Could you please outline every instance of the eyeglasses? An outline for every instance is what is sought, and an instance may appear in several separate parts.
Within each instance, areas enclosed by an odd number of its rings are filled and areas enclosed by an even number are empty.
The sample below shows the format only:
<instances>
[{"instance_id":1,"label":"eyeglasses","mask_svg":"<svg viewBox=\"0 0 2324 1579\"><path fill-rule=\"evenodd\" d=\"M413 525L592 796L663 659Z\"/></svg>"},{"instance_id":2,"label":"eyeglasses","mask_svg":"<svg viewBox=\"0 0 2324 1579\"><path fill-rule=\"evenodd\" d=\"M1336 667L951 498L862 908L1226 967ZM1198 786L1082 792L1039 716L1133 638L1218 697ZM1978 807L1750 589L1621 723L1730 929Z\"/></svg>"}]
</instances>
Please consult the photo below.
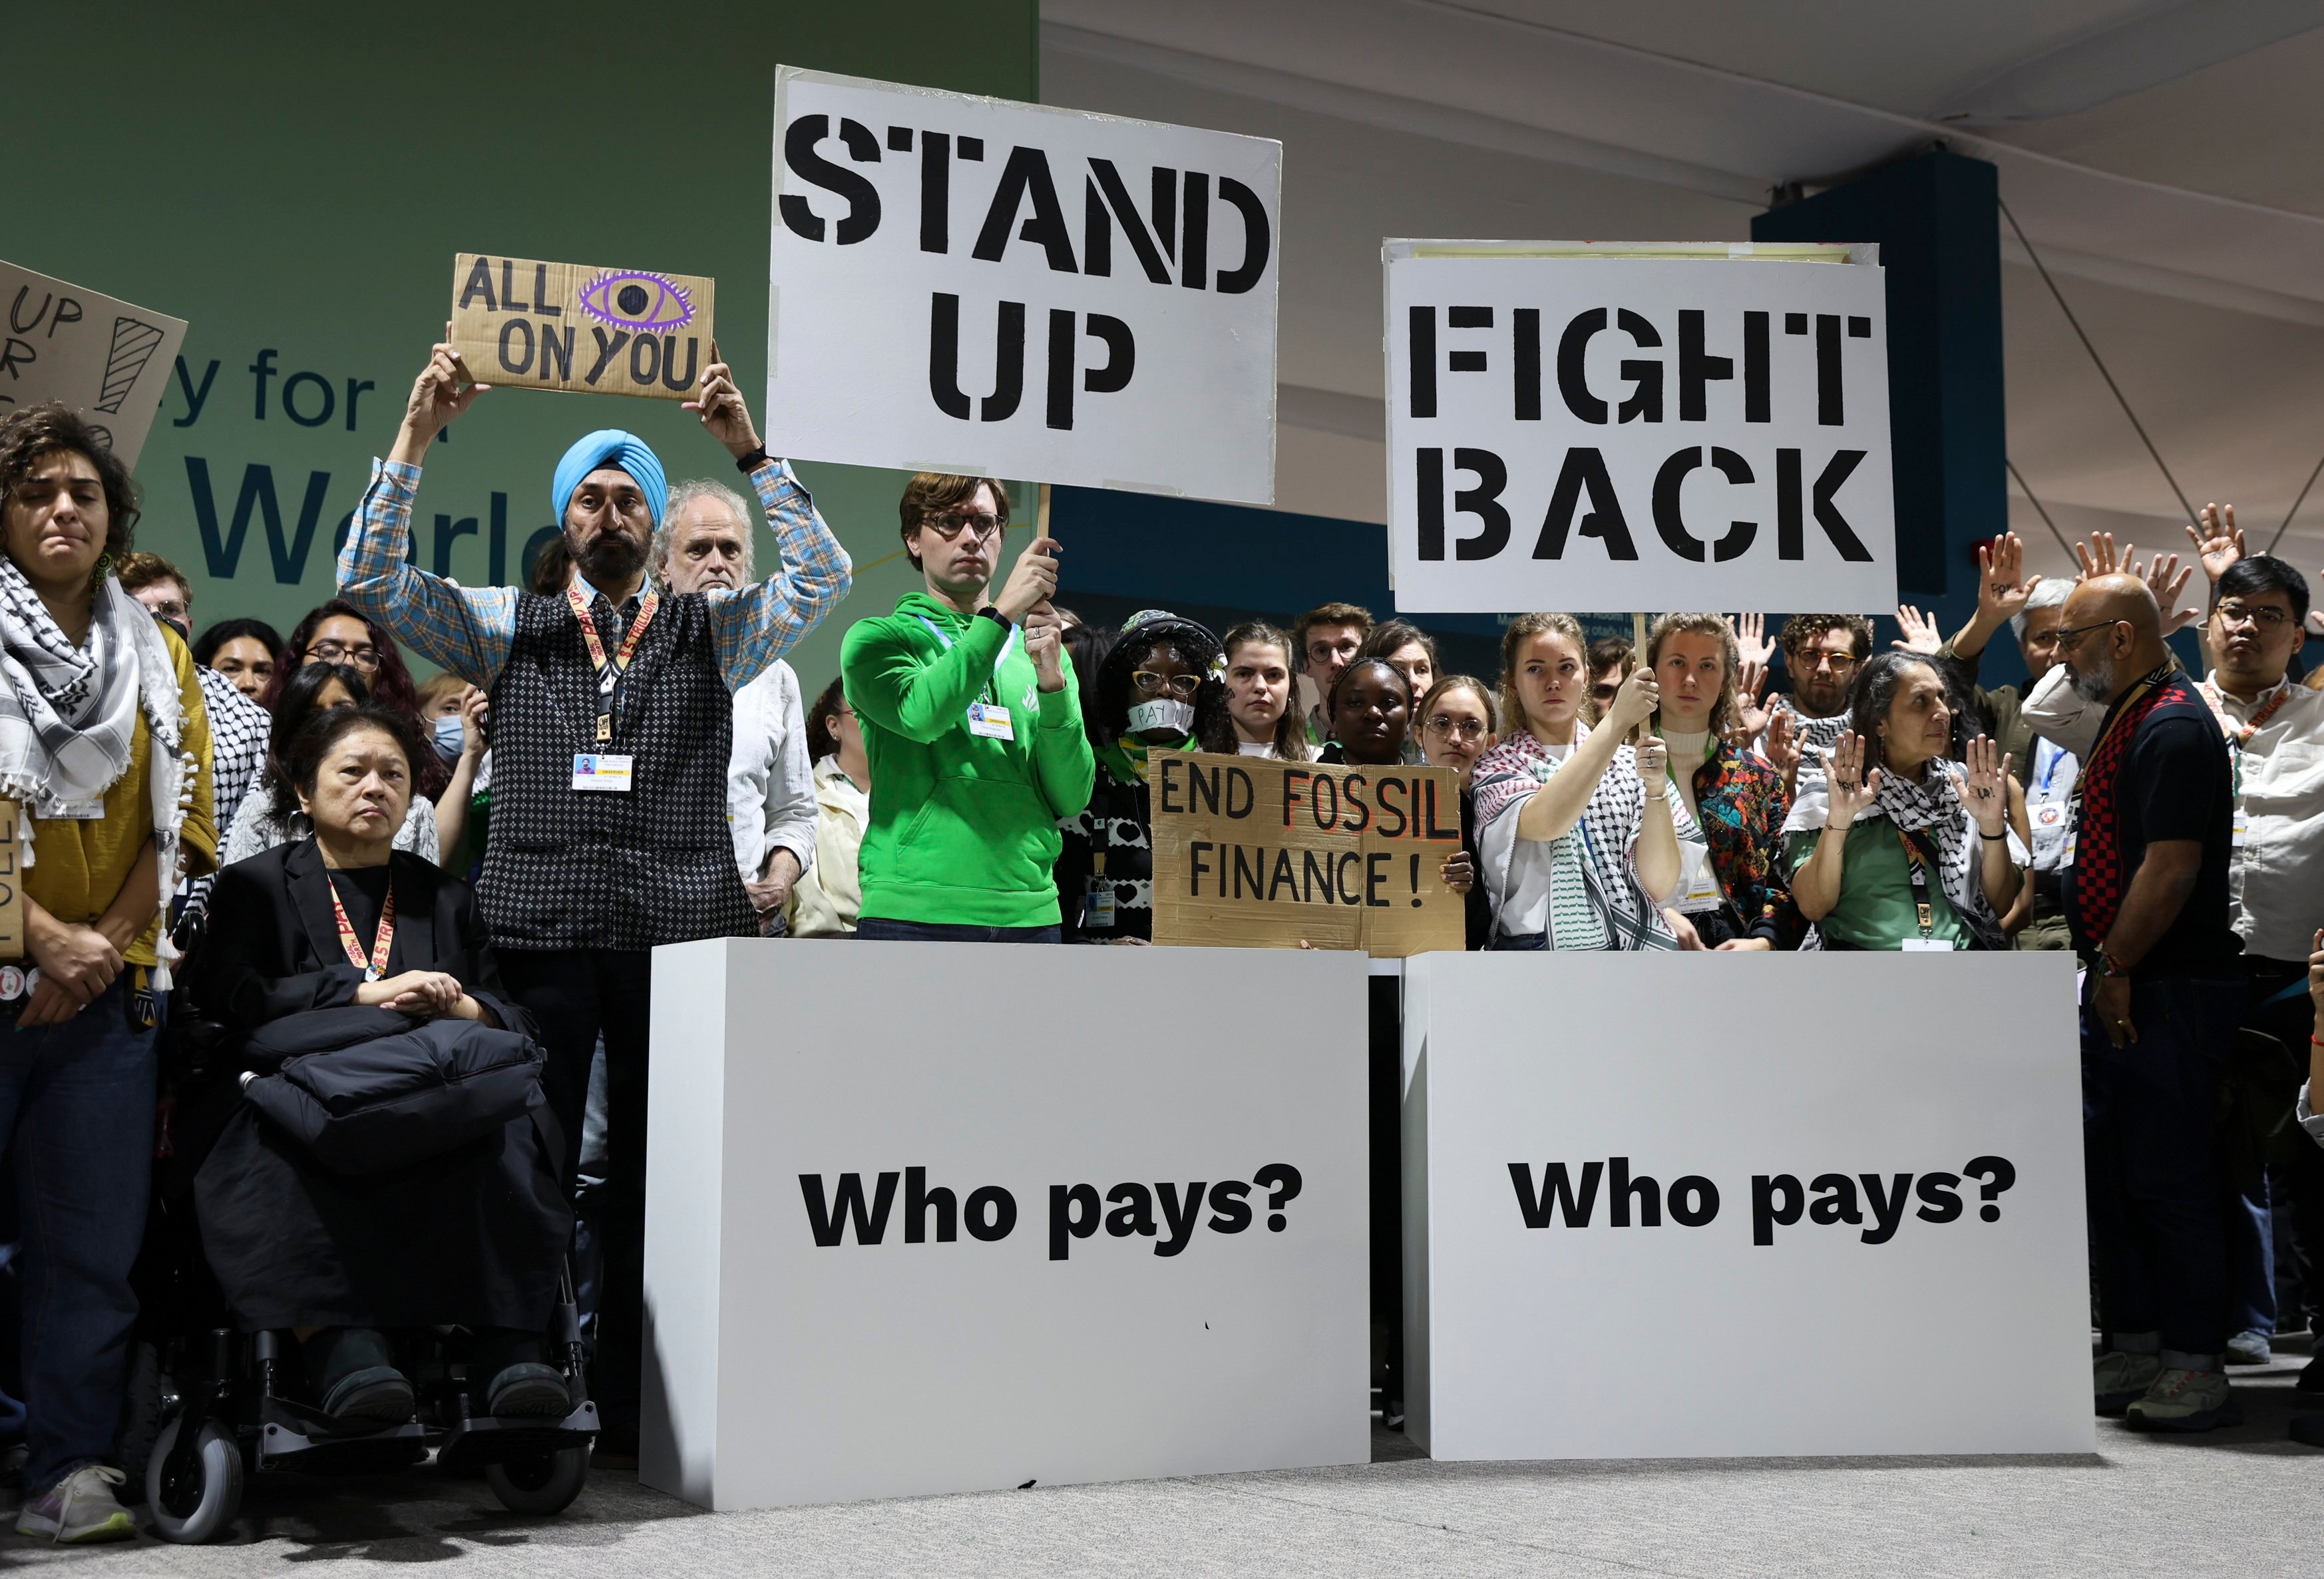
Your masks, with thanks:
<instances>
[{"instance_id":1,"label":"eyeglasses","mask_svg":"<svg viewBox=\"0 0 2324 1579\"><path fill-rule=\"evenodd\" d=\"M1835 671L1856 668L1862 661L1852 653L1840 653L1823 651L1809 651L1787 655L1802 669L1811 670L1829 668Z\"/></svg>"},{"instance_id":2,"label":"eyeglasses","mask_svg":"<svg viewBox=\"0 0 2324 1579\"><path fill-rule=\"evenodd\" d=\"M375 647L368 645L350 647L335 641L324 641L310 645L306 651L306 662L346 663L365 670L376 669L380 662L380 652Z\"/></svg>"},{"instance_id":3,"label":"eyeglasses","mask_svg":"<svg viewBox=\"0 0 2324 1579\"><path fill-rule=\"evenodd\" d=\"M996 537L1002 529L1001 520L994 512L954 512L924 516L921 525L935 531L946 543L956 540L964 531L972 531L978 541Z\"/></svg>"},{"instance_id":4,"label":"eyeglasses","mask_svg":"<svg viewBox=\"0 0 2324 1579\"><path fill-rule=\"evenodd\" d=\"M1360 649L1360 642L1351 637L1338 642L1319 642L1309 643L1307 656L1312 662L1325 662L1336 657L1351 657Z\"/></svg>"},{"instance_id":5,"label":"eyeglasses","mask_svg":"<svg viewBox=\"0 0 2324 1579\"><path fill-rule=\"evenodd\" d=\"M1200 677L1193 675L1167 676L1146 670L1135 670L1131 677L1133 685L1140 695L1151 697L1167 690L1180 700L1192 700L1201 686Z\"/></svg>"},{"instance_id":6,"label":"eyeglasses","mask_svg":"<svg viewBox=\"0 0 2324 1579\"><path fill-rule=\"evenodd\" d=\"M1437 714L1424 721L1427 729L1440 735L1467 739L1482 738L1488 731L1484 719L1473 717L1458 717L1444 714Z\"/></svg>"},{"instance_id":7,"label":"eyeglasses","mask_svg":"<svg viewBox=\"0 0 2324 1579\"><path fill-rule=\"evenodd\" d=\"M2070 650L2078 644L2080 638L2090 632L2105 629L2125 622L2116 620L2097 623L2081 627L2058 629L2053 638L2054 645L2062 651Z\"/></svg>"},{"instance_id":8,"label":"eyeglasses","mask_svg":"<svg viewBox=\"0 0 2324 1579\"><path fill-rule=\"evenodd\" d=\"M2274 607L2248 605L2238 601L2227 600L2217 605L2213 612L2224 626L2230 627L2249 623L2264 633L2273 634L2290 623L2292 617L2287 612Z\"/></svg>"}]
</instances>

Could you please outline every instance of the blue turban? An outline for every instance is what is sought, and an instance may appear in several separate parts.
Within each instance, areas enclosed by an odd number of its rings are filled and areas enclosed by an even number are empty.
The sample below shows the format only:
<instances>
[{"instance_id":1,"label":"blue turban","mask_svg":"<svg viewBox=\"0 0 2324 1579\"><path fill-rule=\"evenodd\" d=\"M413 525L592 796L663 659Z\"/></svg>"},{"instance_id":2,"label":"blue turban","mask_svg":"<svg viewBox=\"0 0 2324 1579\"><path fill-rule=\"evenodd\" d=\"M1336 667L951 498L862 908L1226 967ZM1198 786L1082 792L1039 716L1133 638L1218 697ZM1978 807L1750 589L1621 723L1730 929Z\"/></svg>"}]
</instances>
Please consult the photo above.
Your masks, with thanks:
<instances>
[{"instance_id":1,"label":"blue turban","mask_svg":"<svg viewBox=\"0 0 2324 1579\"><path fill-rule=\"evenodd\" d=\"M552 511L555 521L562 527L567 506L583 480L593 472L610 466L627 473L638 485L646 500L654 527L661 526L668 501L668 485L663 466L650 448L639 437L621 429L603 429L584 436L568 449L556 467L552 486Z\"/></svg>"}]
</instances>

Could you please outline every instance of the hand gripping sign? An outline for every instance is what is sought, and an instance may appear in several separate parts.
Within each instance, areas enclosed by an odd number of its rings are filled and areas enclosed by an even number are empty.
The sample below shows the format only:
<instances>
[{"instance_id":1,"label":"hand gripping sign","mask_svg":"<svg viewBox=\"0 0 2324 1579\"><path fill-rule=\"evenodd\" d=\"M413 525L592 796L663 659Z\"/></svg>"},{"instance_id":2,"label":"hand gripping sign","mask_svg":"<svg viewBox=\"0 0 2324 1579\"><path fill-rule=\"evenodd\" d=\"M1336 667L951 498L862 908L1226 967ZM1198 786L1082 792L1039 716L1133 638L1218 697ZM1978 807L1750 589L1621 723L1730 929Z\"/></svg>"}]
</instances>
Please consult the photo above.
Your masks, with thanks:
<instances>
[{"instance_id":1,"label":"hand gripping sign","mask_svg":"<svg viewBox=\"0 0 2324 1579\"><path fill-rule=\"evenodd\" d=\"M767 423L798 455L849 464L1037 479L1259 503L1273 502L1279 143L1258 139L783 68L778 71Z\"/></svg>"},{"instance_id":2,"label":"hand gripping sign","mask_svg":"<svg viewBox=\"0 0 2324 1579\"><path fill-rule=\"evenodd\" d=\"M1658 608L1883 610L1896 598L1884 282L1875 247L1394 241L1385 247L1392 564L1398 607L1408 612L1489 612L1539 607L1606 611Z\"/></svg>"},{"instance_id":3,"label":"hand gripping sign","mask_svg":"<svg viewBox=\"0 0 2324 1579\"><path fill-rule=\"evenodd\" d=\"M486 384L608 393L678 401L696 398L712 353L715 282L706 278L643 270L562 263L466 253L456 255L451 338L475 378Z\"/></svg>"}]
</instances>

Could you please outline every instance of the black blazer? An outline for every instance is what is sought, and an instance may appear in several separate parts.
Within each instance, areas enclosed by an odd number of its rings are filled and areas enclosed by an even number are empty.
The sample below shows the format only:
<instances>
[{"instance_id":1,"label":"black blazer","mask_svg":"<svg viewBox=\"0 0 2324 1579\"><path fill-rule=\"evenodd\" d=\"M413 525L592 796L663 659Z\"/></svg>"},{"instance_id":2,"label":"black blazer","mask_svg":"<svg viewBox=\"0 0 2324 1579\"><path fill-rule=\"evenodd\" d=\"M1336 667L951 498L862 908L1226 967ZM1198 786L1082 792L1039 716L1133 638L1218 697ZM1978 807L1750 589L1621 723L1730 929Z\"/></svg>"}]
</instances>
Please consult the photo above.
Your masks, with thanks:
<instances>
[{"instance_id":1,"label":"black blazer","mask_svg":"<svg viewBox=\"0 0 2324 1579\"><path fill-rule=\"evenodd\" d=\"M209 905L208 930L188 976L203 1013L244 1034L289 1014L351 1004L364 977L341 949L326 869L312 836L229 865L219 872ZM386 974L421 969L447 972L497 1014L503 1027L530 1036L535 1028L506 993L472 889L465 882L419 856L397 849L389 857L398 920Z\"/></svg>"}]
</instances>

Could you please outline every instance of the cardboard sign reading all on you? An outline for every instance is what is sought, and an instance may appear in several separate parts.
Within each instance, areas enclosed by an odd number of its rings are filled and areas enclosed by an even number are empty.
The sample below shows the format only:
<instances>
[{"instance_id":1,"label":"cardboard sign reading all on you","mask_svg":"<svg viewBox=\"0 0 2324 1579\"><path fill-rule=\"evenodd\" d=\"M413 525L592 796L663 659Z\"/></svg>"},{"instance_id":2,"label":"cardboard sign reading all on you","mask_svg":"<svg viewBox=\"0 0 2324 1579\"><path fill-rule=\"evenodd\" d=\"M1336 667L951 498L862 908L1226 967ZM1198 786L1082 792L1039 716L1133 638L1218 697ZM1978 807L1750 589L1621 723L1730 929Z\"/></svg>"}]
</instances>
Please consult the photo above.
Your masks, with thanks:
<instances>
[{"instance_id":1,"label":"cardboard sign reading all on you","mask_svg":"<svg viewBox=\"0 0 2324 1579\"><path fill-rule=\"evenodd\" d=\"M610 393L676 401L693 398L711 360L715 282L708 278L642 270L553 263L463 253L456 258L451 337L475 378L486 384Z\"/></svg>"}]
</instances>

